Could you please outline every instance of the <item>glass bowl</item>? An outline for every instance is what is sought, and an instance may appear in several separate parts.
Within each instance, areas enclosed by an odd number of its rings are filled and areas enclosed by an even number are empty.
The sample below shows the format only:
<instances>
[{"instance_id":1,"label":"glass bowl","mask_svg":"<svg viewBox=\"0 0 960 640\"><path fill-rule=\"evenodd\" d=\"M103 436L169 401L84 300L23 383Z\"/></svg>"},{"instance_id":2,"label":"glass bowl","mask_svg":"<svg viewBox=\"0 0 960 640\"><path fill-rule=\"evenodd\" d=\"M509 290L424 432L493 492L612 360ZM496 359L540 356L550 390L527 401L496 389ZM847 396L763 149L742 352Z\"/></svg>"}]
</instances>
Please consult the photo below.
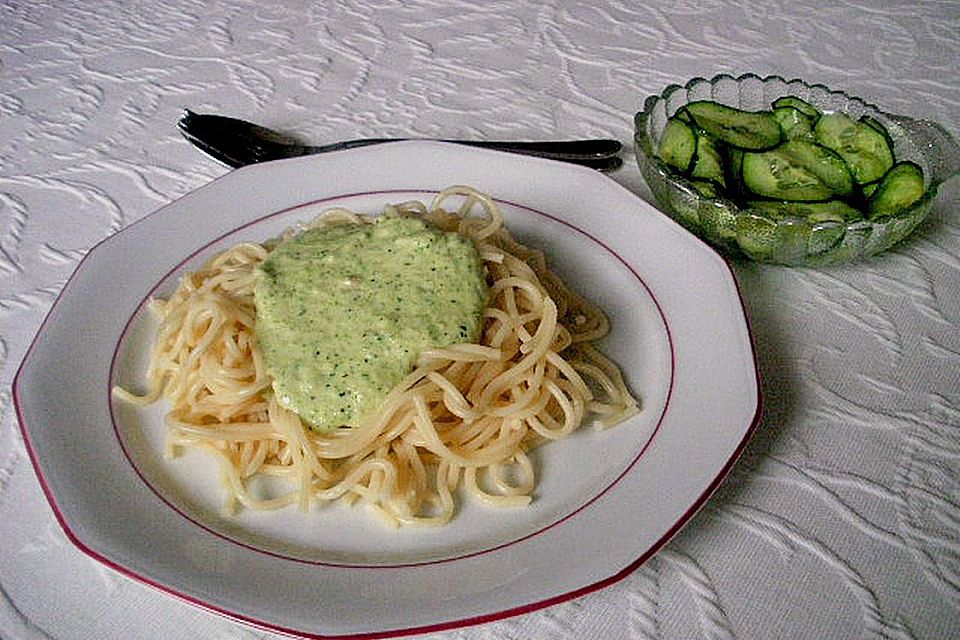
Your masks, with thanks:
<instances>
[{"instance_id":1,"label":"glass bowl","mask_svg":"<svg viewBox=\"0 0 960 640\"><path fill-rule=\"evenodd\" d=\"M927 215L935 199L939 185L960 171L960 146L944 128L933 122L885 113L863 100L818 84L772 76L762 78L751 73L737 77L723 74L710 79L694 78L684 86L670 85L659 95L649 97L635 119L635 151L641 172L661 207L678 222L728 255L777 264L815 266L842 264L882 252L908 236ZM883 221L827 222L813 223L801 217L770 217L759 210L739 207L727 198L702 196L691 183L661 161L655 154L668 118L690 101L710 100L746 110L769 110L773 100L786 95L797 96L826 112L841 111L856 119L863 115L873 116L885 126L893 140L896 160L913 160L924 172L925 192L922 198L905 212Z\"/></svg>"}]
</instances>

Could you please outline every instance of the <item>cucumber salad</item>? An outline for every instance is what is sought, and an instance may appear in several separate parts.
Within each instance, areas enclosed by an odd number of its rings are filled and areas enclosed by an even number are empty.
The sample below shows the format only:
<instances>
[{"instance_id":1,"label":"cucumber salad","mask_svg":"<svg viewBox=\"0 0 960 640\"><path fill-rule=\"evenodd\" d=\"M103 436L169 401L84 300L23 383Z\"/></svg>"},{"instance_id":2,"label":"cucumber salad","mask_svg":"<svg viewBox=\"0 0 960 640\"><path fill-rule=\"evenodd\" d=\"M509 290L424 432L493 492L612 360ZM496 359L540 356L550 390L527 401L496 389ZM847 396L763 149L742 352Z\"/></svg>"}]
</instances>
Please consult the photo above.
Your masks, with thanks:
<instances>
[{"instance_id":1,"label":"cucumber salad","mask_svg":"<svg viewBox=\"0 0 960 640\"><path fill-rule=\"evenodd\" d=\"M892 139L882 123L868 115L855 119L843 112L824 112L798 97L786 96L775 100L768 111L746 111L711 101L699 101L686 104L669 119L660 140L658 154L662 161L688 179L703 196L728 198L742 208L753 208L774 219L796 216L813 223L833 222L846 223L862 220L882 221L903 213L923 197L925 187L922 169L911 161L896 161Z\"/></svg>"}]
</instances>

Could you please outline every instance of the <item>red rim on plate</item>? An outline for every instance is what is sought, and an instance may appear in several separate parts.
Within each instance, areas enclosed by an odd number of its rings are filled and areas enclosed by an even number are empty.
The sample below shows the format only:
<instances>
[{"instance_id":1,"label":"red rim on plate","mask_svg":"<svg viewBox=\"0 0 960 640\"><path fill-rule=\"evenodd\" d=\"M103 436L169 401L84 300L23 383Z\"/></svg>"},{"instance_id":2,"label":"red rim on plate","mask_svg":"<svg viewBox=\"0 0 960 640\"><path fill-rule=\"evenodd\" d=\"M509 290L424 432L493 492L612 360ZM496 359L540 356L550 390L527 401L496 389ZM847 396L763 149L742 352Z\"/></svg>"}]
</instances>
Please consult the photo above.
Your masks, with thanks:
<instances>
[{"instance_id":1,"label":"red rim on plate","mask_svg":"<svg viewBox=\"0 0 960 640\"><path fill-rule=\"evenodd\" d=\"M722 265L735 293L749 346L749 356L755 387L752 391L753 414L738 430L740 438L721 465L684 511L667 526L664 533L644 549L638 549L632 561L603 578L550 595L478 615L469 615L421 625L407 625L388 629L350 633L318 633L222 606L183 589L171 585L93 548L74 527L59 501L55 481L47 477L42 460L44 453L34 436L42 432L46 425L31 423L24 397L32 392L24 387L25 372L36 356L37 346L52 323L57 321L57 312L65 296L74 295L72 284L88 260L104 243L97 245L80 263L46 317L17 372L14 382L14 401L25 445L43 491L68 539L86 554L121 573L194 605L261 628L290 635L312 638L379 638L444 630L488 622L538 610L597 590L623 579L653 555L688 522L725 478L760 422L761 412L760 382L755 350L739 286L728 262L690 235L690 240L714 254L717 264ZM389 565L371 565L319 561L290 556L251 544L210 528L192 518L156 488L135 462L124 438L111 402L106 398L117 446L142 483L169 508L198 527L226 542L284 561L348 570L392 569L449 563L493 553L540 535L580 514L629 475L659 434L673 396L677 362L671 325L654 291L630 261L603 240L570 221L507 198L499 201L560 224L595 243L630 272L652 299L666 331L670 355L669 387L664 405L652 433L641 445L635 457L600 493L590 496L573 511L524 536L459 556ZM113 385L118 357L129 327L149 296L190 258L206 250L214 243L258 222L308 206L359 195L388 195L392 193L437 192L414 184L412 188L396 187L353 192L344 192L291 204L251 219L204 242L160 277L127 317L113 345L106 391ZM501 154L479 150L466 151L458 148L455 153L499 158ZM545 163L551 170L556 163L523 158L535 165ZM348 154L372 154L372 150L358 149ZM427 143L410 143L414 145L446 146ZM138 226L140 220L120 233ZM306 162L308 158L288 162Z\"/></svg>"}]
</instances>

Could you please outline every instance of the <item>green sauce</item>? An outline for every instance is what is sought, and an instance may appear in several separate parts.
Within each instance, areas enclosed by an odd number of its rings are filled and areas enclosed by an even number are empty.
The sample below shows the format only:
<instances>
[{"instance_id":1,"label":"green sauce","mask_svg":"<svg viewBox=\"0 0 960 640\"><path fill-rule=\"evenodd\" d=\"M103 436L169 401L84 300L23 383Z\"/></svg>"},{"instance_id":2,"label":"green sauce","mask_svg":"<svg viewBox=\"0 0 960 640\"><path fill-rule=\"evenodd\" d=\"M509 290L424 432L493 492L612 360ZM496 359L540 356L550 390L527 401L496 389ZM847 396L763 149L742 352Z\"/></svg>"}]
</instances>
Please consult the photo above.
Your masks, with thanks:
<instances>
[{"instance_id":1,"label":"green sauce","mask_svg":"<svg viewBox=\"0 0 960 640\"><path fill-rule=\"evenodd\" d=\"M355 425L373 413L385 396L411 370L422 349L478 340L488 292L477 247L459 234L440 231L413 217L383 216L371 224L344 224L306 230L278 246L260 268L254 293L257 311L257 335L278 399L316 429Z\"/></svg>"}]
</instances>

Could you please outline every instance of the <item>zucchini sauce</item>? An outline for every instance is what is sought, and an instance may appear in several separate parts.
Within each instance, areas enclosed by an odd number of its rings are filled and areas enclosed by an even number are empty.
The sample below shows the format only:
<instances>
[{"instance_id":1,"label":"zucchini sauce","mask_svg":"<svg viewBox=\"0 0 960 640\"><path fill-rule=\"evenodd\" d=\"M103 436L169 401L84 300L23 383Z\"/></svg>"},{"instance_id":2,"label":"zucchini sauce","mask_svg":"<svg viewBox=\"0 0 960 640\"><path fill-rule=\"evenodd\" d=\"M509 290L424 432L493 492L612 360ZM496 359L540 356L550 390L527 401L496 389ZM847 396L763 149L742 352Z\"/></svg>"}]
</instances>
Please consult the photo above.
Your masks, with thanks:
<instances>
[{"instance_id":1,"label":"zucchini sauce","mask_svg":"<svg viewBox=\"0 0 960 640\"><path fill-rule=\"evenodd\" d=\"M414 217L387 215L368 223L332 224L306 230L279 244L258 269L254 294L256 306L256 334L278 400L313 428L323 430L356 425L373 415L384 398L412 369L421 350L478 341L489 293L480 256L474 243L456 233L442 231Z\"/></svg>"}]
</instances>

